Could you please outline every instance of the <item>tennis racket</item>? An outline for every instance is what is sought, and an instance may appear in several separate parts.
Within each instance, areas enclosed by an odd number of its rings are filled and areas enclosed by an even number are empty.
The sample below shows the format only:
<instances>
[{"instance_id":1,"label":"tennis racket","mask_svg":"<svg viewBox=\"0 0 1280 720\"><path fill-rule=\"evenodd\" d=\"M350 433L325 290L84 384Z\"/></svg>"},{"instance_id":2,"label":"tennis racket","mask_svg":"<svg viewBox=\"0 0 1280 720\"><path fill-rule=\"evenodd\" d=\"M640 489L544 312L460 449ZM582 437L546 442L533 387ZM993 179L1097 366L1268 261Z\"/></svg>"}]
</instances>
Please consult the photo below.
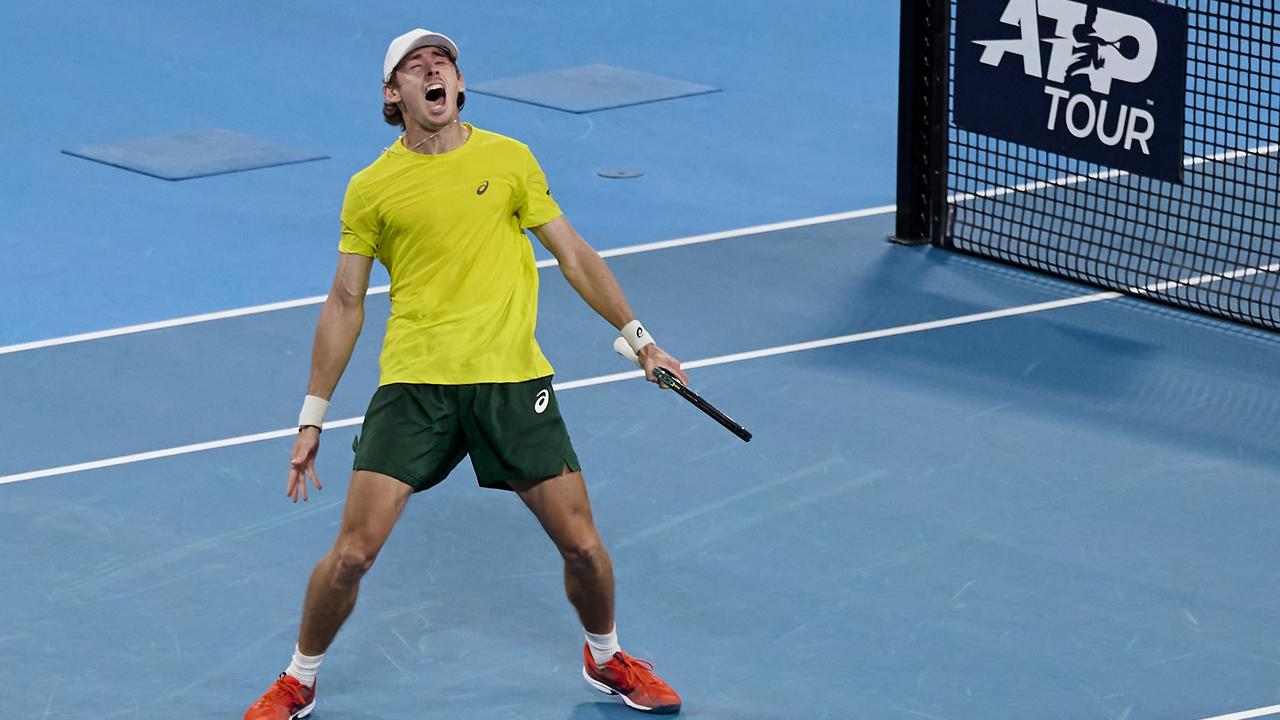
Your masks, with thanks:
<instances>
[{"instance_id":1,"label":"tennis racket","mask_svg":"<svg viewBox=\"0 0 1280 720\"><path fill-rule=\"evenodd\" d=\"M750 432L686 386L669 371L661 367L654 369L654 374L660 382L673 390L678 394L745 442L749 442L753 436ZM619 337L614 342L614 350L621 356L639 366L641 365L639 359L623 337Z\"/></svg>"}]
</instances>

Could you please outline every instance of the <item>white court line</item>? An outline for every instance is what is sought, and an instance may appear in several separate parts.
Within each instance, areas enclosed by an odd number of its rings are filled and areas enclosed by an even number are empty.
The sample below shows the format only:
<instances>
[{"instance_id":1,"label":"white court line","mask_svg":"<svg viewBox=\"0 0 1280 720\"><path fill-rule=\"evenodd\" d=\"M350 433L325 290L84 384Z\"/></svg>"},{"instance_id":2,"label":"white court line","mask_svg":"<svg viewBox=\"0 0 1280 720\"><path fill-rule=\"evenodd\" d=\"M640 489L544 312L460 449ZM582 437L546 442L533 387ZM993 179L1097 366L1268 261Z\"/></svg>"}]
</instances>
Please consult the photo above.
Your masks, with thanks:
<instances>
[{"instance_id":1,"label":"white court line","mask_svg":"<svg viewBox=\"0 0 1280 720\"><path fill-rule=\"evenodd\" d=\"M1123 293L1108 291L1051 301L900 326L822 339L691 361L682 363L682 367L689 369L719 365L883 338L1039 312L1123 297ZM638 370L556 384L556 390L571 389L615 382L640 377L644 374ZM6 478L0 477L1 484Z\"/></svg>"},{"instance_id":2,"label":"white court line","mask_svg":"<svg viewBox=\"0 0 1280 720\"><path fill-rule=\"evenodd\" d=\"M112 458L5 476L0 476L0 484L8 483L67 474L174 456L292 436L298 432L297 426L284 429L200 443L191 444ZM324 422L324 429L338 428L361 424L364 416L360 417Z\"/></svg>"},{"instance_id":3,"label":"white court line","mask_svg":"<svg viewBox=\"0 0 1280 720\"><path fill-rule=\"evenodd\" d=\"M1039 312L1124 297L1126 293L1114 291L1104 291L1057 300L870 331L685 362L682 366L689 369L712 366L852 343ZM1140 287L1127 288L1127 293L1139 295L1180 286L1192 287L1213 282L1268 273L1280 272L1280 262L1258 268L1244 268L1221 274L1207 274L1179 281L1163 281ZM615 382L642 376L639 370L555 384L557 391Z\"/></svg>"},{"instance_id":4,"label":"white court line","mask_svg":"<svg viewBox=\"0 0 1280 720\"><path fill-rule=\"evenodd\" d=\"M682 366L691 369L845 344L1025 314L1122 297L1119 292L1101 292L1052 301L842 336L686 362ZM9 475L0 477L0 485L174 456L292 436L298 431L296 426L277 430L129 455ZM640 378L644 373L639 370L624 372L553 384L554 390L561 391ZM325 422L324 429L344 427L362 424L363 416Z\"/></svg>"},{"instance_id":5,"label":"white court line","mask_svg":"<svg viewBox=\"0 0 1280 720\"><path fill-rule=\"evenodd\" d=\"M1280 714L1280 705L1274 705L1255 709L1205 718L1202 720L1246 720L1267 715Z\"/></svg>"},{"instance_id":6,"label":"white court line","mask_svg":"<svg viewBox=\"0 0 1280 720\"><path fill-rule=\"evenodd\" d=\"M992 198L1016 192L1024 192L1041 190L1053 187L1064 187L1094 180L1122 178L1131 174L1127 171L1115 170L1100 170L1089 174L1068 176L1051 180L1030 182L1012 186L1004 186L986 189L973 193L964 193L949 195L948 200L953 203L965 202L980 198ZM1226 151L1207 156L1192 156L1184 159L1183 166L1190 167L1215 162L1228 162L1252 155L1270 155L1280 153L1280 143L1241 150Z\"/></svg>"},{"instance_id":7,"label":"white court line","mask_svg":"<svg viewBox=\"0 0 1280 720\"><path fill-rule=\"evenodd\" d=\"M852 334L690 361L682 364L684 368L694 369L841 345L1046 311L1125 297L1125 292L1105 291L1055 300ZM277 430L123 456L8 475L0 477L0 485L114 466L291 436L297 432L296 426ZM1263 272L1280 272L1280 262L1260 268L1244 268L1221 274L1207 274L1180 281L1168 281L1127 289L1130 294L1162 290L1175 285L1195 286L1219 280L1250 276ZM557 392L639 378L643 373L637 370L553 384ZM363 416L325 422L326 429L359 425L364 421Z\"/></svg>"},{"instance_id":8,"label":"white court line","mask_svg":"<svg viewBox=\"0 0 1280 720\"><path fill-rule=\"evenodd\" d=\"M323 303L327 296L320 295L291 300L182 317L4 346L0 346L0 355L144 332L319 304ZM720 240L887 214L895 212L895 206L888 205L724 231L600 251L602 257L615 257ZM369 287L367 294L373 295L389 293L389 285ZM555 258L536 262L538 268L557 266Z\"/></svg>"}]
</instances>

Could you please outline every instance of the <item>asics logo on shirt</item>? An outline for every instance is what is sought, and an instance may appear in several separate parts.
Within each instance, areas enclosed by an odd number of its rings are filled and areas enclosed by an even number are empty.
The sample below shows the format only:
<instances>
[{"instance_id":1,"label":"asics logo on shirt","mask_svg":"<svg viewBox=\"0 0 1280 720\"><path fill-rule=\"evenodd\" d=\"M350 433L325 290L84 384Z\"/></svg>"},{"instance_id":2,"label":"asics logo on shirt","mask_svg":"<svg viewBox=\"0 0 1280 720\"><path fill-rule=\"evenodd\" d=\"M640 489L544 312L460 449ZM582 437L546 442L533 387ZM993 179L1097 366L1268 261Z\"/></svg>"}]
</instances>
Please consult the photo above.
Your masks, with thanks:
<instances>
[{"instance_id":1,"label":"asics logo on shirt","mask_svg":"<svg viewBox=\"0 0 1280 720\"><path fill-rule=\"evenodd\" d=\"M485 194L489 186L489 181L485 180L477 187L476 192L477 196Z\"/></svg>"},{"instance_id":2,"label":"asics logo on shirt","mask_svg":"<svg viewBox=\"0 0 1280 720\"><path fill-rule=\"evenodd\" d=\"M537 394L534 405L535 413L540 414L545 411L549 403L549 392L547 389L543 389Z\"/></svg>"}]
</instances>

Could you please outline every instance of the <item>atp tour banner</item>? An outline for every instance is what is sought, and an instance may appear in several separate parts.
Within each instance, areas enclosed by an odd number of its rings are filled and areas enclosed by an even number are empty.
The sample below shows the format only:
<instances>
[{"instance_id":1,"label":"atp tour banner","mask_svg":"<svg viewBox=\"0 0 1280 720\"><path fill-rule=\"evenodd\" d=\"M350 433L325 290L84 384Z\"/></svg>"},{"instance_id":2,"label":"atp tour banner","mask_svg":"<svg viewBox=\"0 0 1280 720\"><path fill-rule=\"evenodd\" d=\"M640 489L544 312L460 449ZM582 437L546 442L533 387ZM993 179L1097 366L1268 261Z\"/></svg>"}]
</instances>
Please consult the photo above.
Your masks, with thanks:
<instances>
[{"instance_id":1,"label":"atp tour banner","mask_svg":"<svg viewBox=\"0 0 1280 720\"><path fill-rule=\"evenodd\" d=\"M1149 0L956 0L953 114L955 126L1101 165L1176 183L1182 182L1187 40L1187 10Z\"/></svg>"}]
</instances>

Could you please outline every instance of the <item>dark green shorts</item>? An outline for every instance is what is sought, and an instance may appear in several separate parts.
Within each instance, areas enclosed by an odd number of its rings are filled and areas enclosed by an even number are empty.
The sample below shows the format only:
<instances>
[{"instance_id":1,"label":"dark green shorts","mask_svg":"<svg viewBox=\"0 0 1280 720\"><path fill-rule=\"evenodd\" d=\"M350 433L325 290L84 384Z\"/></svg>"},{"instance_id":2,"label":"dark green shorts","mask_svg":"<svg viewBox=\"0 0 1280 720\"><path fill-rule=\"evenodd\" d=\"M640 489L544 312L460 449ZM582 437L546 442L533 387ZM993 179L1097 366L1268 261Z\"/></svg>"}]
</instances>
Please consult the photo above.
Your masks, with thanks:
<instances>
[{"instance_id":1,"label":"dark green shorts","mask_svg":"<svg viewBox=\"0 0 1280 720\"><path fill-rule=\"evenodd\" d=\"M550 376L524 382L459 385L395 384L380 386L371 400L360 434L354 442L354 469L371 471L397 478L420 492L441 482L465 456L470 455L480 486L510 490L560 475L566 466L573 471L581 469L559 410Z\"/></svg>"}]
</instances>

